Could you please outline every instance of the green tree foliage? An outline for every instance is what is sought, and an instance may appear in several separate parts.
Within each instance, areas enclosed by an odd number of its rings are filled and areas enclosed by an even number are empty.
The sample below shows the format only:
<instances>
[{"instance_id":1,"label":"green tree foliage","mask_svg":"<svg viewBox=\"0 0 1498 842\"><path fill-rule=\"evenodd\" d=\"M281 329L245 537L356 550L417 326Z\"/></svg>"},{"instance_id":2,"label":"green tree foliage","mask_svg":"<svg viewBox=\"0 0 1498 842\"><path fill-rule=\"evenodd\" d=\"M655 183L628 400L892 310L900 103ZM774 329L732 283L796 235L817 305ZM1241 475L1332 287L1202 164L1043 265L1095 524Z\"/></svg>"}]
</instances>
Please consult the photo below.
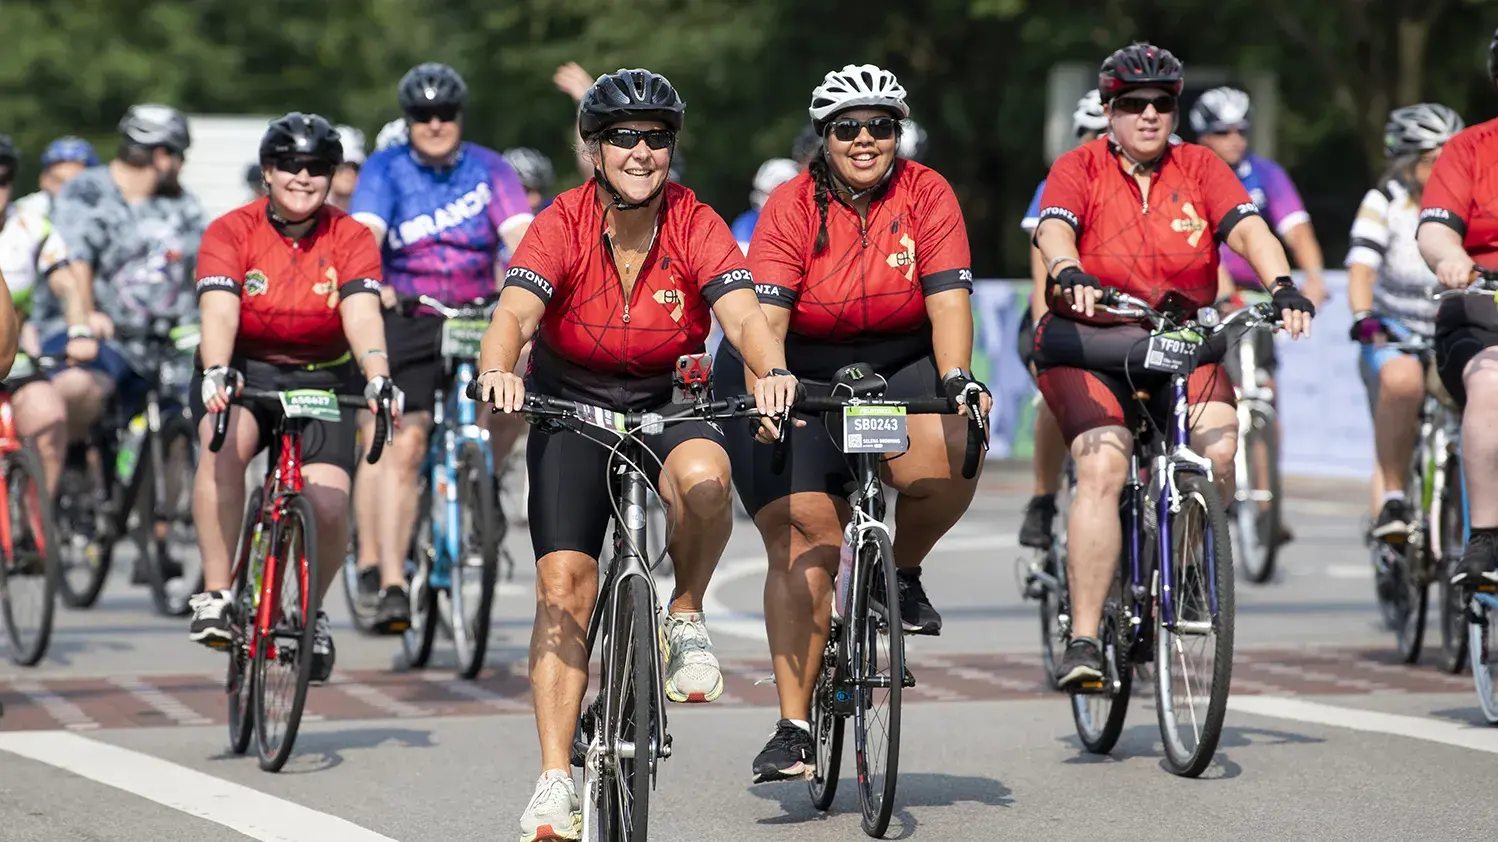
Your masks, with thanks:
<instances>
[{"instance_id":1,"label":"green tree foliage","mask_svg":"<svg viewBox=\"0 0 1498 842\"><path fill-rule=\"evenodd\" d=\"M517 0L499 3L476 0L261 0L0 0L0 29L9 35L0 62L2 125L32 158L59 133L83 134L109 154L115 122L131 103L156 99L196 113L264 113L311 109L372 132L396 114L394 84L408 67L423 60L446 61L466 74L472 93L466 131L472 139L495 146L532 145L552 155L564 180L577 178L568 164L573 105L550 81L557 65L575 59L594 74L623 66L645 66L670 75L690 105L682 143L689 184L728 217L747 206L748 181L763 158L785 154L803 123L810 90L827 70L849 63L879 62L897 72L911 93L912 110L931 135L929 162L950 179L963 201L979 273L1023 273L1027 262L1017 221L1045 167L1041 142L1048 69L1058 61L1096 62L1130 39L1144 38L1172 49L1187 64L1278 74L1281 97L1278 148L1314 213L1330 262L1336 263L1356 201L1382 163L1380 134L1389 108L1423 99L1447 102L1476 123L1491 116L1494 93L1483 64L1496 6L1489 0L932 0L919 3L870 0L857 6L800 0Z\"/></svg>"}]
</instances>

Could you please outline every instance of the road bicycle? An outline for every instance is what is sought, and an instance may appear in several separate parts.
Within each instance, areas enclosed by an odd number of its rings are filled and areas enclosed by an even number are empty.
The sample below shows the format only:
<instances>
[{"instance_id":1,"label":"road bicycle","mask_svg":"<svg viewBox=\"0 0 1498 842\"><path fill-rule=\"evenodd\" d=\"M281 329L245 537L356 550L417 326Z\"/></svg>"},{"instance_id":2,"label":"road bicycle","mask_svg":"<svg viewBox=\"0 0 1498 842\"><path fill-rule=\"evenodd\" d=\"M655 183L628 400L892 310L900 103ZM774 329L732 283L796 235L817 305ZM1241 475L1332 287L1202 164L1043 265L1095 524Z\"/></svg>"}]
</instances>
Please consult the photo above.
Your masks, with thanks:
<instances>
[{"instance_id":1,"label":"road bicycle","mask_svg":"<svg viewBox=\"0 0 1498 842\"><path fill-rule=\"evenodd\" d=\"M816 752L815 769L808 783L814 807L826 811L832 803L838 783L846 722L851 717L862 827L869 836L880 837L888 829L897 787L903 688L915 686L915 678L906 665L894 554L880 473L883 460L908 449L907 424L909 414L965 414L969 420L968 438L962 473L965 478L974 478L986 443L986 419L978 408L976 387L969 391L963 406L944 396L903 400L884 398L888 382L865 363L846 366L834 375L831 395L798 396L795 412L821 415L853 466L854 486L847 499L852 518L845 528L829 638L812 696L810 726ZM776 474L783 470L788 424L783 424L771 465Z\"/></svg>"},{"instance_id":2,"label":"road bicycle","mask_svg":"<svg viewBox=\"0 0 1498 842\"><path fill-rule=\"evenodd\" d=\"M1235 389L1240 442L1234 460L1235 486L1234 502L1229 521L1240 568L1248 581L1265 584L1272 577L1280 544L1278 537L1282 530L1277 412L1271 372L1262 365L1258 355L1262 345L1272 350L1272 324L1260 323L1245 330L1229 353L1230 371L1236 376ZM1271 299L1266 292L1242 290L1238 295L1245 305L1264 304Z\"/></svg>"},{"instance_id":3,"label":"road bicycle","mask_svg":"<svg viewBox=\"0 0 1498 842\"><path fill-rule=\"evenodd\" d=\"M34 666L45 656L52 633L60 568L51 497L47 494L41 459L34 446L17 436L10 389L0 385L0 497L0 614L7 636L7 650L10 660L18 666ZM18 379L39 369L47 371L55 362L45 357L34 361L18 353L9 376Z\"/></svg>"},{"instance_id":4,"label":"road bicycle","mask_svg":"<svg viewBox=\"0 0 1498 842\"><path fill-rule=\"evenodd\" d=\"M234 403L259 402L279 406L264 483L248 499L232 571L233 607L226 692L228 696L230 745L235 754L244 754L255 735L260 768L274 773L288 761L299 729L311 673L317 611L320 605L315 511L303 492L302 436L307 422L343 423L341 408L367 408L367 399L318 389L271 391L240 388L230 401ZM378 460L393 428L389 396L378 405L374 440L365 459L371 464ZM227 435L230 412L216 413L209 451L219 452Z\"/></svg>"}]
</instances>

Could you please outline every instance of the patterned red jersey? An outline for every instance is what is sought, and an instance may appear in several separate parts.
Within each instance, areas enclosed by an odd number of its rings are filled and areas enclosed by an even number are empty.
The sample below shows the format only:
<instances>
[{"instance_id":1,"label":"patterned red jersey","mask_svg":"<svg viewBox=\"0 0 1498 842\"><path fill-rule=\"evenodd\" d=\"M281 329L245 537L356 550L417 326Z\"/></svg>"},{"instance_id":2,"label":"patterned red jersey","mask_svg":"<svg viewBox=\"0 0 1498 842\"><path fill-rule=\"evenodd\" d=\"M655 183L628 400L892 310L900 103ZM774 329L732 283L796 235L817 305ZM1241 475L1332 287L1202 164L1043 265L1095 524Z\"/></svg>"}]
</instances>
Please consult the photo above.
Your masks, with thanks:
<instances>
[{"instance_id":1,"label":"patterned red jersey","mask_svg":"<svg viewBox=\"0 0 1498 842\"><path fill-rule=\"evenodd\" d=\"M654 240L627 299L606 234L603 205L592 180L561 194L536 217L510 261L504 287L517 286L534 293L547 304L537 333L545 346L569 362L595 372L643 377L671 372L679 355L702 351L711 328L709 308L728 291L754 288L741 252L726 223L687 188L668 182Z\"/></svg>"},{"instance_id":2,"label":"patterned red jersey","mask_svg":"<svg viewBox=\"0 0 1498 842\"><path fill-rule=\"evenodd\" d=\"M1465 129L1446 143L1423 190L1421 222L1447 225L1463 237L1465 249L1479 266L1486 269L1498 269L1498 165L1498 118Z\"/></svg>"},{"instance_id":3,"label":"patterned red jersey","mask_svg":"<svg viewBox=\"0 0 1498 842\"><path fill-rule=\"evenodd\" d=\"M1077 247L1083 270L1110 286L1158 306L1169 303L1189 310L1210 305L1217 294L1219 245L1240 220L1260 214L1233 170L1206 147L1184 142L1168 147L1161 162L1152 170L1147 203L1135 178L1121 169L1118 148L1106 136L1077 147L1058 158L1050 171L1040 202L1039 220L1061 219L1078 231ZM1051 308L1058 317L1100 324L1118 323L1119 318L1102 313L1090 320L1065 305Z\"/></svg>"},{"instance_id":4,"label":"patterned red jersey","mask_svg":"<svg viewBox=\"0 0 1498 842\"><path fill-rule=\"evenodd\" d=\"M836 341L915 332L926 326L925 297L949 289L972 289L970 250L961 209L950 185L937 171L901 158L890 181L869 204L865 223L852 207L833 197L827 204L827 247L813 254L821 219L813 176L807 171L778 188L766 202L751 241L748 258L761 303L791 308L790 332L809 338Z\"/></svg>"},{"instance_id":5,"label":"patterned red jersey","mask_svg":"<svg viewBox=\"0 0 1498 842\"><path fill-rule=\"evenodd\" d=\"M381 282L380 252L371 231L339 209L326 205L313 232L295 241L281 234L268 219L268 199L261 198L215 219L203 236L196 265L198 297L208 290L230 291L241 297L240 322L235 342L235 355L277 364L317 363L331 361L349 350L337 307L349 295L366 292L378 294Z\"/></svg>"}]
</instances>

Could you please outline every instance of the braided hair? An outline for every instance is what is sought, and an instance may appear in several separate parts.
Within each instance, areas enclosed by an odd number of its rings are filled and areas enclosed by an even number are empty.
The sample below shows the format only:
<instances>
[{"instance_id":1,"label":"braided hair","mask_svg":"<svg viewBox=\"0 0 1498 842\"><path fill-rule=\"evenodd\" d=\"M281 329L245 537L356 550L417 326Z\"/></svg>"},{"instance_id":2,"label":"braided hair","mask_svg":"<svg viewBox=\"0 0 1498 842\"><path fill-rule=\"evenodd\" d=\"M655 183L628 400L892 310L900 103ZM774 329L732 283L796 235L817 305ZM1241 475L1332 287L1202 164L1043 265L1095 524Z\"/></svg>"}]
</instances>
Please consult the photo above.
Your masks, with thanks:
<instances>
[{"instance_id":1,"label":"braided hair","mask_svg":"<svg viewBox=\"0 0 1498 842\"><path fill-rule=\"evenodd\" d=\"M807 167L815 185L814 198L819 213L819 225L812 254L819 254L827 248L828 242L827 222L830 203L834 189L831 171L824 152L819 150L812 158Z\"/></svg>"}]
</instances>

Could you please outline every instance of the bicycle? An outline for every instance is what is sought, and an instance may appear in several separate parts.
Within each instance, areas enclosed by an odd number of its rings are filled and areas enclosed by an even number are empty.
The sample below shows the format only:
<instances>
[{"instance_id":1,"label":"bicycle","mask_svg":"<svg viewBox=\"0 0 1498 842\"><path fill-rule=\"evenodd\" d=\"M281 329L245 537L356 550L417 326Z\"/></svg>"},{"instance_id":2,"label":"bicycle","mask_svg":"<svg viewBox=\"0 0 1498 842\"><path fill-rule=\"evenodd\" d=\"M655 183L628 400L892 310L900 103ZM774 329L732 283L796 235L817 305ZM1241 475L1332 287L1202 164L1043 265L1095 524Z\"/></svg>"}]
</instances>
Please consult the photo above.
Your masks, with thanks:
<instances>
[{"instance_id":1,"label":"bicycle","mask_svg":"<svg viewBox=\"0 0 1498 842\"><path fill-rule=\"evenodd\" d=\"M197 463L197 442L185 393L191 376L191 357L201 335L198 324L179 325L160 317L137 334L121 332L118 348L147 381L141 412L132 418L121 400L112 400L85 442L71 446L58 486L56 506L62 565L58 588L65 604L78 609L94 606L107 580L118 540L131 534L140 555L135 583L148 585L156 611L167 616L183 616L189 611L188 598L202 589L201 570L187 577L183 563L196 543L191 516L191 480Z\"/></svg>"},{"instance_id":2,"label":"bicycle","mask_svg":"<svg viewBox=\"0 0 1498 842\"><path fill-rule=\"evenodd\" d=\"M402 645L408 666L421 669L428 663L439 623L449 630L458 654L458 675L471 680L482 670L489 635L493 597L503 554L512 579L514 562L502 548L507 528L496 494L494 463L487 430L476 423L477 402L467 397L467 385L476 380L476 360L496 295L454 309L426 295L400 301L409 313L422 305L442 315L441 353L445 360L444 381L453 387L436 391L429 451L423 466L409 580L411 626L403 632Z\"/></svg>"},{"instance_id":3,"label":"bicycle","mask_svg":"<svg viewBox=\"0 0 1498 842\"><path fill-rule=\"evenodd\" d=\"M852 717L862 827L869 836L880 837L888 829L898 781L902 691L917 684L905 661L894 552L885 518L886 508L879 468L886 455L903 453L908 447L906 432L909 414L966 414L970 423L962 474L973 479L986 443L986 420L973 399L964 407L944 396L903 400L883 398L888 383L867 364L859 363L843 367L834 376L831 396L798 396L794 411L806 414L841 413L841 449L853 458L854 487L847 497L851 518L845 529L829 638L812 696L810 726L816 749L815 770L807 782L814 807L825 812L831 805L837 788L846 720ZM776 474L782 472L789 424L783 424L771 464ZM876 692L884 691L883 704L876 703ZM871 733L883 723L882 736Z\"/></svg>"},{"instance_id":4,"label":"bicycle","mask_svg":"<svg viewBox=\"0 0 1498 842\"><path fill-rule=\"evenodd\" d=\"M1058 643L1062 645L1070 636L1069 606L1066 600L1067 529L1070 503L1076 488L1075 464L1068 453L1064 460L1055 497L1055 515L1052 519L1049 548L1039 552L1028 564L1021 587L1022 598L1038 600L1042 649L1042 667L1046 684L1052 690L1061 690L1055 674L1058 661Z\"/></svg>"},{"instance_id":5,"label":"bicycle","mask_svg":"<svg viewBox=\"0 0 1498 842\"><path fill-rule=\"evenodd\" d=\"M11 661L19 666L35 666L45 656L52 633L60 568L50 497L47 493L41 459L33 446L17 436L9 388L0 386L0 493L0 613L8 639L7 651ZM32 359L17 353L9 377L23 377L38 369L47 370L56 362L48 358ZM38 585L34 623L26 623L26 593L34 590L29 584Z\"/></svg>"},{"instance_id":6,"label":"bicycle","mask_svg":"<svg viewBox=\"0 0 1498 842\"><path fill-rule=\"evenodd\" d=\"M264 484L250 494L232 567L233 594L232 635L226 687L228 697L230 745L234 754L245 754L254 734L260 768L270 772L279 771L289 758L299 728L311 674L316 615L322 598L317 588L316 519L311 503L302 495L302 435L305 422L341 423L340 407L366 408L368 400L317 389L274 391L238 389L231 403L267 402L279 405ZM389 398L385 398L376 415L376 435L365 458L370 463L377 461L393 430ZM230 412L216 413L209 451L217 453L225 442ZM280 677L282 686L284 700L272 696L272 679Z\"/></svg>"},{"instance_id":7,"label":"bicycle","mask_svg":"<svg viewBox=\"0 0 1498 842\"><path fill-rule=\"evenodd\" d=\"M1148 405L1151 393L1135 388L1135 399L1145 403L1135 430L1133 451L1119 505L1123 539L1119 567L1103 609L1099 636L1106 666L1104 678L1070 694L1075 725L1083 746L1091 753L1108 754L1121 736L1137 665L1153 663L1158 721L1168 770L1183 777L1197 777L1210 765L1221 735L1231 675L1235 610L1232 553L1226 514L1213 484L1211 462L1191 450L1187 382L1206 339L1243 321L1251 325L1274 320L1273 306L1260 302L1218 319L1210 309L1199 319L1172 317L1131 296L1106 287L1101 303L1109 314L1148 320L1152 328L1143 367L1169 377L1168 430L1158 428ZM1211 666L1201 681L1193 681L1187 643L1210 637ZM1180 722L1181 704L1189 709Z\"/></svg>"},{"instance_id":8,"label":"bicycle","mask_svg":"<svg viewBox=\"0 0 1498 842\"><path fill-rule=\"evenodd\" d=\"M666 412L621 412L584 403L528 393L522 413L532 425L583 432L586 427L613 440L609 465L613 530L612 551L603 573L597 601L588 625L587 650L590 662L602 637L599 691L579 718L571 764L583 770L583 839L589 842L644 842L649 836L649 800L660 761L671 756L671 738L666 729L663 671L657 622L659 604L652 573L665 555L650 557L646 501L651 489L642 466L651 455L639 435L659 434L666 424L694 420L721 421L760 417L752 395L713 401L709 399L710 354L680 356L674 374L676 390L690 403ZM466 385L468 398L478 401L477 382Z\"/></svg>"},{"instance_id":9,"label":"bicycle","mask_svg":"<svg viewBox=\"0 0 1498 842\"><path fill-rule=\"evenodd\" d=\"M1257 584L1265 583L1272 577L1280 544L1278 536L1282 529L1277 414L1271 373L1261 366L1258 357L1258 341L1261 331L1269 339L1273 327L1261 323L1250 328L1238 339L1235 349L1229 351L1229 361L1236 355L1236 365L1228 368L1236 377L1235 388L1240 442L1235 457L1235 496L1229 528L1234 537L1241 568L1248 580ZM1271 298L1265 292L1244 290L1238 294L1246 305L1267 303Z\"/></svg>"}]
</instances>

